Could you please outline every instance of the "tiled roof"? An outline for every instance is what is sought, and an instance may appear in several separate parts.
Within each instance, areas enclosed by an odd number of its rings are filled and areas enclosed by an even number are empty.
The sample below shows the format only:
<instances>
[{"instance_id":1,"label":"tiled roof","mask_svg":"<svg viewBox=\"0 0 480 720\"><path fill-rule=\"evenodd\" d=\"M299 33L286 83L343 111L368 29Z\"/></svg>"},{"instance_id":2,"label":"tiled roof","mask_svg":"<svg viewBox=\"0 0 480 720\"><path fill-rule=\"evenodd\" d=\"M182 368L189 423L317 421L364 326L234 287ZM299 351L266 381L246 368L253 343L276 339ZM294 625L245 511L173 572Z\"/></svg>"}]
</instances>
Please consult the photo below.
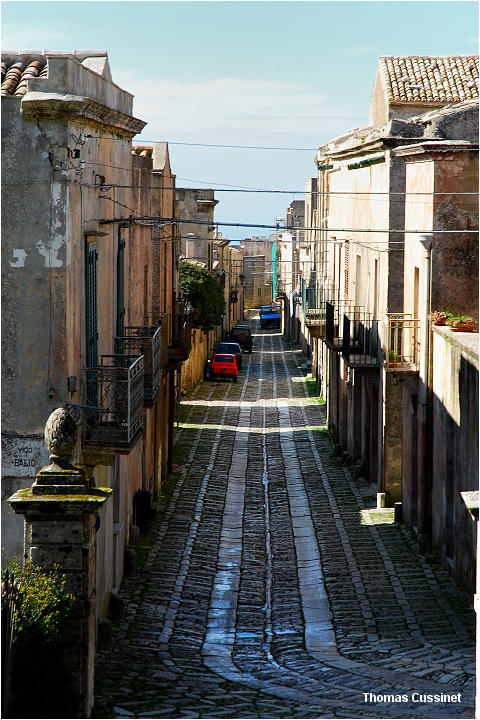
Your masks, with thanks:
<instances>
[{"instance_id":1,"label":"tiled roof","mask_svg":"<svg viewBox=\"0 0 480 720\"><path fill-rule=\"evenodd\" d=\"M47 77L46 58L40 58L32 61L20 61L11 62L2 59L2 73L1 96L23 96L27 91L27 80L34 77Z\"/></svg>"},{"instance_id":2,"label":"tiled roof","mask_svg":"<svg viewBox=\"0 0 480 720\"><path fill-rule=\"evenodd\" d=\"M145 157L152 157L153 153L153 147L151 146L137 146L139 145L132 147L132 155L140 156Z\"/></svg>"},{"instance_id":3,"label":"tiled roof","mask_svg":"<svg viewBox=\"0 0 480 720\"><path fill-rule=\"evenodd\" d=\"M27 80L36 77L47 77L47 56L58 57L71 57L86 65L94 59L108 58L106 51L102 50L75 50L71 53L43 50L45 51L36 51L2 52L1 73L1 96L24 96L27 91Z\"/></svg>"},{"instance_id":4,"label":"tiled roof","mask_svg":"<svg viewBox=\"0 0 480 720\"><path fill-rule=\"evenodd\" d=\"M379 67L383 77L389 103L455 103L478 98L479 59L478 55L466 55L464 56L384 56L380 57Z\"/></svg>"}]
</instances>

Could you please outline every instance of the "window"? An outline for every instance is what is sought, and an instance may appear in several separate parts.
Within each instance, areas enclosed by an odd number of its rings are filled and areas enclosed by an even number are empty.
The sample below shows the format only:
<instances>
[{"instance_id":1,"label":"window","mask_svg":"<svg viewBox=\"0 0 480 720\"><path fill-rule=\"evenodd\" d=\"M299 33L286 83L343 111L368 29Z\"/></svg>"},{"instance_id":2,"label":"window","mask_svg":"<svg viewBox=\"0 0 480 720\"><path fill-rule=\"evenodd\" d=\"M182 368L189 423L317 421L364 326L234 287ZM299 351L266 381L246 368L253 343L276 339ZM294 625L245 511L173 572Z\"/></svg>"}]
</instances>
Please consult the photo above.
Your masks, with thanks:
<instances>
[{"instance_id":1,"label":"window","mask_svg":"<svg viewBox=\"0 0 480 720\"><path fill-rule=\"evenodd\" d=\"M257 290L258 297L259 296L261 296L263 291L262 287L258 287Z\"/></svg>"}]
</instances>

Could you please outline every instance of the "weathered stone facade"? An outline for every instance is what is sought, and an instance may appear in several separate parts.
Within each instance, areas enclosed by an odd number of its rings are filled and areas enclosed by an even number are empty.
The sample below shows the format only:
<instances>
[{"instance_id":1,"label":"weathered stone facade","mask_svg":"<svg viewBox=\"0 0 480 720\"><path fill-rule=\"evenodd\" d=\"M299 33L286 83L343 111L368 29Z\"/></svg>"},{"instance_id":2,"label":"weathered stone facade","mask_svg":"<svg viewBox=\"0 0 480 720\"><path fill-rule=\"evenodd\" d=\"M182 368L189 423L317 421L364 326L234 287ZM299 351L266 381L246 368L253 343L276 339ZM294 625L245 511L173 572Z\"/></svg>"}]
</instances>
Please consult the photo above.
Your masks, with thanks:
<instances>
[{"instance_id":1,"label":"weathered stone facade","mask_svg":"<svg viewBox=\"0 0 480 720\"><path fill-rule=\"evenodd\" d=\"M381 58L371 104L372 126L356 129L321 146L317 155L318 181L307 185L307 212L318 228L309 238L312 256L318 257L317 274L306 289L303 304L306 342L313 346L313 374L317 376L319 392L327 399L328 423L336 438L338 454L374 483L378 492L385 493L388 505L403 501L406 523L418 532L420 545L426 549L432 541L440 557L450 557L438 539L445 531L445 507L439 499L450 481L445 474L437 478L436 496L432 497L432 409L425 424L423 385L428 382L431 403L431 382L423 368L430 367L430 379L445 371L423 363L423 330L428 322L425 310L425 251L419 235L432 235L431 308L478 317L478 249L475 231L478 227L478 91L474 81L478 76L478 57L447 58ZM454 577L472 591L471 562L474 552L472 530L461 519L454 532L456 540ZM448 107L443 85L436 88L421 83L433 67L447 74L450 84L452 65L459 68ZM476 488L478 479L472 467L462 490ZM413 76L419 66L426 69L415 89ZM429 464L428 478L421 471L421 462ZM460 401L471 407L466 394ZM456 485L455 503L460 502ZM438 443L443 432L437 429Z\"/></svg>"},{"instance_id":2,"label":"weathered stone facade","mask_svg":"<svg viewBox=\"0 0 480 720\"><path fill-rule=\"evenodd\" d=\"M432 324L433 333L429 338L429 347L425 349L423 332L416 339L420 353L427 351L429 358L409 387L404 389L403 474L402 504L406 524L417 532L441 559L460 585L470 592L474 592L475 533L473 520L459 494L478 487L478 457L476 431L479 415L474 409L478 404L478 335L458 334ZM427 285L431 287L430 309L478 318L478 205L478 145L468 140L438 140L406 147L396 152L406 159L406 218L404 284L406 314L421 316L422 324L428 322L423 309ZM475 109L453 113L455 122L445 122L450 116L442 113L437 119L450 128L458 126L459 113L467 120L466 127L472 126L471 118L477 114ZM427 266L425 250L414 230L420 227L429 230L432 238L431 261ZM421 400L423 395L428 403L424 410ZM422 416L426 412L426 429Z\"/></svg>"},{"instance_id":3,"label":"weathered stone facade","mask_svg":"<svg viewBox=\"0 0 480 720\"><path fill-rule=\"evenodd\" d=\"M3 498L29 485L46 460L40 439L46 419L56 406L69 404L82 430L76 448L75 462L84 466L97 485L113 489L113 501L102 508L97 539L97 614L107 612L109 593L119 588L123 573L124 552L132 524L136 522L134 496L138 489L157 494L167 466L173 421L171 396L177 370L168 364L168 347L171 342L176 310L176 252L172 225L132 222L132 216L173 215L174 179L170 169L166 144L159 143L149 152L132 156L132 139L146 124L132 115L132 95L113 84L106 52L79 53L47 53L41 56L1 54L7 65L37 63L45 69L39 77L29 77L27 70L18 95L10 82L8 94L2 93L2 125L3 201L2 205L3 283L3 411L2 442L10 461L4 467ZM23 523L2 502L3 542L6 558L23 554ZM141 382L141 364L150 380L149 396ZM133 399L127 408L125 401L127 383ZM134 360L143 353L147 360L134 365ZM154 350L151 337L160 326ZM157 185L160 193L145 189ZM126 358L112 363L113 356ZM152 364L155 351L155 380Z\"/></svg>"}]
</instances>

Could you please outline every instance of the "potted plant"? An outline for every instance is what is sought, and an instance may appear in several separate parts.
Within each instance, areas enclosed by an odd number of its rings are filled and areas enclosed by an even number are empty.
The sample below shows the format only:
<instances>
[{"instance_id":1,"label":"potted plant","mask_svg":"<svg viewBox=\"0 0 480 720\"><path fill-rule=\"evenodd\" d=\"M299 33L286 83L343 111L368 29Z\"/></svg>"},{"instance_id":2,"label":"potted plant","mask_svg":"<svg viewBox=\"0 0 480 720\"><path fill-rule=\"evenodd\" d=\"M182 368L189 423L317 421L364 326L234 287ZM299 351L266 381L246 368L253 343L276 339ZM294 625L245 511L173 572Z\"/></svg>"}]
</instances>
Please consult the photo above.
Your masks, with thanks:
<instances>
[{"instance_id":1,"label":"potted plant","mask_svg":"<svg viewBox=\"0 0 480 720\"><path fill-rule=\"evenodd\" d=\"M473 317L465 315L461 316L453 316L448 320L448 324L451 330L455 332L474 332L477 322Z\"/></svg>"},{"instance_id":2,"label":"potted plant","mask_svg":"<svg viewBox=\"0 0 480 720\"><path fill-rule=\"evenodd\" d=\"M388 356L388 367L397 367L399 359L399 355L395 352L391 351L389 351Z\"/></svg>"},{"instance_id":3,"label":"potted plant","mask_svg":"<svg viewBox=\"0 0 480 720\"><path fill-rule=\"evenodd\" d=\"M441 311L433 311L429 313L428 317L433 325L442 326L446 326L448 319L448 313Z\"/></svg>"}]
</instances>

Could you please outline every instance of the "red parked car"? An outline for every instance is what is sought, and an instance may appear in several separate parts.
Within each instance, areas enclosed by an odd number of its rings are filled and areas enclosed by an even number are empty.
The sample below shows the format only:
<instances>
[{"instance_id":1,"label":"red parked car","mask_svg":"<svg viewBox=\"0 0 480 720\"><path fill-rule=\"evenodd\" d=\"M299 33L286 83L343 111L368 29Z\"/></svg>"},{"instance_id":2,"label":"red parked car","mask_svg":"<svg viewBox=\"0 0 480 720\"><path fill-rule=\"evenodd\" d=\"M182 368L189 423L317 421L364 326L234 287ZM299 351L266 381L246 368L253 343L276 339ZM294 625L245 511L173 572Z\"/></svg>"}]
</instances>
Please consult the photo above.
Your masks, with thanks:
<instances>
[{"instance_id":1,"label":"red parked car","mask_svg":"<svg viewBox=\"0 0 480 720\"><path fill-rule=\"evenodd\" d=\"M216 377L222 377L231 378L236 384L238 373L238 369L235 356L232 354L224 354L216 353L212 359L209 372L210 379L214 379Z\"/></svg>"}]
</instances>

